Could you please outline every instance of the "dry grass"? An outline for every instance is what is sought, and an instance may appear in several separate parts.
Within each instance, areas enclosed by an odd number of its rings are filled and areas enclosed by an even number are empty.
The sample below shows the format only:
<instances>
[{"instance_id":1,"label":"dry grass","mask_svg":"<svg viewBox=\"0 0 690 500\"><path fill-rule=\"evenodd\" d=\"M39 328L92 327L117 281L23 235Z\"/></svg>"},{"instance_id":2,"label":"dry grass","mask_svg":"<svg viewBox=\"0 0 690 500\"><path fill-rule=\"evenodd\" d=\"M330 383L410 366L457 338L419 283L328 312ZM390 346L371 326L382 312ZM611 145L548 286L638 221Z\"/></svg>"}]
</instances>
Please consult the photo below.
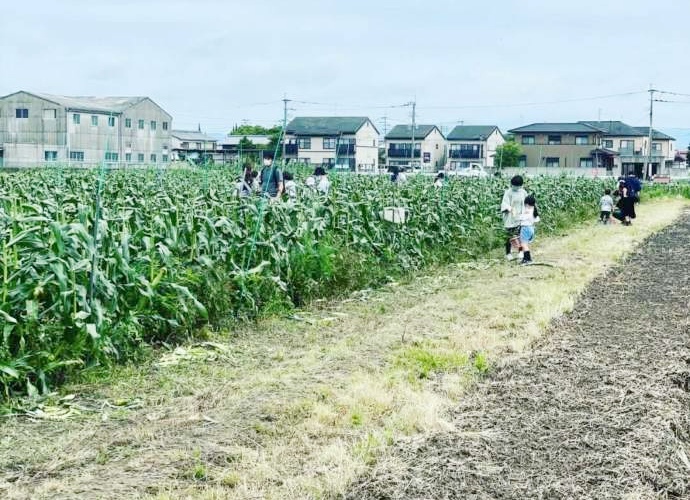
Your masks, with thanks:
<instances>
[{"instance_id":1,"label":"dry grass","mask_svg":"<svg viewBox=\"0 0 690 500\"><path fill-rule=\"evenodd\" d=\"M333 307L299 313L299 320L273 319L239 332L226 332L213 339L227 347L210 357L192 356L175 364L117 369L108 380L67 388L78 394L76 402L121 400L135 404L104 408L58 422L17 419L6 421L0 447L0 493L8 498L102 497L143 498L331 498L344 491L349 481L368 467L390 443L398 439L450 427L446 412L478 376L512 352L519 352L540 336L550 321L570 309L585 286L648 235L672 222L686 204L675 200L644 204L633 227L585 225L563 237L537 240L534 259L549 266L518 267L500 260L498 254L485 261L446 268L408 284L395 284L378 291L358 294L356 300Z\"/></svg>"}]
</instances>

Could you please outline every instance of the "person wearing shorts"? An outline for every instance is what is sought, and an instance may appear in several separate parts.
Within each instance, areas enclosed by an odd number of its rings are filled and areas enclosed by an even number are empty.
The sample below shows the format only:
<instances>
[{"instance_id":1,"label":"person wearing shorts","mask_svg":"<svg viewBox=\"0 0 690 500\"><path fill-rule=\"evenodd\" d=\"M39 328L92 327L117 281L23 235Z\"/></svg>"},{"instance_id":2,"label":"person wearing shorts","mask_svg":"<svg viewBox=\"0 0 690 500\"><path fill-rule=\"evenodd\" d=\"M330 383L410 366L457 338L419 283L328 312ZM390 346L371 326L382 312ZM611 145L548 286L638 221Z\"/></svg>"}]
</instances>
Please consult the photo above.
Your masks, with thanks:
<instances>
[{"instance_id":1,"label":"person wearing shorts","mask_svg":"<svg viewBox=\"0 0 690 500\"><path fill-rule=\"evenodd\" d=\"M523 187L523 178L519 175L515 175L511 180L511 187L505 190L501 204L501 212L503 216L504 227L506 232L505 255L507 260L512 260L513 257L511 252L513 248L517 248L518 252L521 251L518 240L520 229L520 217L524 210L524 202L527 194Z\"/></svg>"},{"instance_id":2,"label":"person wearing shorts","mask_svg":"<svg viewBox=\"0 0 690 500\"><path fill-rule=\"evenodd\" d=\"M523 258L521 262L522 265L528 265L532 264L530 245L535 238L535 224L540 221L538 211L536 205L536 198L532 195L528 195L524 201L524 210L520 217L520 228L519 237L520 247L523 252Z\"/></svg>"}]
</instances>

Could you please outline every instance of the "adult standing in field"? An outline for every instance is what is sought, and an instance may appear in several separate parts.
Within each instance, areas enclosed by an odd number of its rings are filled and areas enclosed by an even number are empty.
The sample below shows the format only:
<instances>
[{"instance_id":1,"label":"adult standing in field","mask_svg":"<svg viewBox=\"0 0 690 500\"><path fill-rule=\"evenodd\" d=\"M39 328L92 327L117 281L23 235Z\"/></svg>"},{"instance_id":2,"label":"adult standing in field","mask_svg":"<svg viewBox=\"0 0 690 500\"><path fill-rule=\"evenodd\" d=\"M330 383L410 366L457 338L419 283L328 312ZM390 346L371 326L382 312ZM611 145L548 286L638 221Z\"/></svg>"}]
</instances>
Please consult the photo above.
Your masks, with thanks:
<instances>
[{"instance_id":1,"label":"adult standing in field","mask_svg":"<svg viewBox=\"0 0 690 500\"><path fill-rule=\"evenodd\" d=\"M266 151L263 156L263 167L260 173L260 178L261 194L272 199L279 199L284 190L284 183L282 171L274 164L274 156L272 152Z\"/></svg>"},{"instance_id":2,"label":"adult standing in field","mask_svg":"<svg viewBox=\"0 0 690 500\"><path fill-rule=\"evenodd\" d=\"M514 245L519 249L520 217L524 211L525 201L527 194L523 187L524 182L522 176L516 175L511 178L511 185L504 193L501 204L501 212L503 216L504 227L506 232L505 255L507 260L514 259L511 252ZM521 258L520 251L517 256Z\"/></svg>"},{"instance_id":3,"label":"adult standing in field","mask_svg":"<svg viewBox=\"0 0 690 500\"><path fill-rule=\"evenodd\" d=\"M248 197L251 195L253 189L252 185L256 174L252 170L251 165L248 161L243 166L243 175L238 181L236 185L236 195L241 198Z\"/></svg>"}]
</instances>

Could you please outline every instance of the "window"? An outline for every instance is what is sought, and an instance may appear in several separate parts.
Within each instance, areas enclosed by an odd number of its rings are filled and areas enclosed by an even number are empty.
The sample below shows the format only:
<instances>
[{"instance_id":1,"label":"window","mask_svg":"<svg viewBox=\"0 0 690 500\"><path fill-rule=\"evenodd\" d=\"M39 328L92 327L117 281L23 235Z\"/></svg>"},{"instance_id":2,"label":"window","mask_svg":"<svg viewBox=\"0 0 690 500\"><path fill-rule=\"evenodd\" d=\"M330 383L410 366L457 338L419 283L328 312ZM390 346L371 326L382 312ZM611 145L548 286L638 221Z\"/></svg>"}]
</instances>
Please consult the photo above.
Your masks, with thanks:
<instances>
[{"instance_id":1,"label":"window","mask_svg":"<svg viewBox=\"0 0 690 500\"><path fill-rule=\"evenodd\" d=\"M547 138L547 144L550 145L560 145L561 143L561 135L548 135Z\"/></svg>"},{"instance_id":2,"label":"window","mask_svg":"<svg viewBox=\"0 0 690 500\"><path fill-rule=\"evenodd\" d=\"M55 109L44 109L43 112L43 119L49 119L47 120L56 119L57 117L57 110Z\"/></svg>"},{"instance_id":3,"label":"window","mask_svg":"<svg viewBox=\"0 0 690 500\"><path fill-rule=\"evenodd\" d=\"M337 139L334 137L325 137L323 140L323 149L326 150L331 150L336 148Z\"/></svg>"},{"instance_id":4,"label":"window","mask_svg":"<svg viewBox=\"0 0 690 500\"><path fill-rule=\"evenodd\" d=\"M535 143L535 136L531 135L523 135L522 138L522 144L529 145L534 145Z\"/></svg>"},{"instance_id":5,"label":"window","mask_svg":"<svg viewBox=\"0 0 690 500\"><path fill-rule=\"evenodd\" d=\"M17 108L16 111L16 118L25 119L23 118L28 118L28 109L26 108Z\"/></svg>"},{"instance_id":6,"label":"window","mask_svg":"<svg viewBox=\"0 0 690 500\"><path fill-rule=\"evenodd\" d=\"M559 157L546 157L545 162L546 167L551 168L558 168L559 166Z\"/></svg>"},{"instance_id":7,"label":"window","mask_svg":"<svg viewBox=\"0 0 690 500\"><path fill-rule=\"evenodd\" d=\"M57 151L44 151L44 157L45 161L50 162L58 161L57 160Z\"/></svg>"},{"instance_id":8,"label":"window","mask_svg":"<svg viewBox=\"0 0 690 500\"><path fill-rule=\"evenodd\" d=\"M167 144L163 144L162 148L165 152L166 151L168 150L168 146Z\"/></svg>"},{"instance_id":9,"label":"window","mask_svg":"<svg viewBox=\"0 0 690 500\"><path fill-rule=\"evenodd\" d=\"M167 154L163 154L162 157L162 162L168 162L169 160L169 156Z\"/></svg>"},{"instance_id":10,"label":"window","mask_svg":"<svg viewBox=\"0 0 690 500\"><path fill-rule=\"evenodd\" d=\"M322 165L326 166L328 168L332 168L335 164L335 158L326 158L322 160Z\"/></svg>"},{"instance_id":11,"label":"window","mask_svg":"<svg viewBox=\"0 0 690 500\"><path fill-rule=\"evenodd\" d=\"M73 124L79 125L80 123L80 114L75 113L72 117L73 121Z\"/></svg>"},{"instance_id":12,"label":"window","mask_svg":"<svg viewBox=\"0 0 690 500\"><path fill-rule=\"evenodd\" d=\"M518 160L518 167L521 168L526 168L527 164L527 159L526 155L521 155Z\"/></svg>"},{"instance_id":13,"label":"window","mask_svg":"<svg viewBox=\"0 0 690 500\"><path fill-rule=\"evenodd\" d=\"M197 150L201 150L202 148L202 144L201 142L197 142L196 144L196 148Z\"/></svg>"},{"instance_id":14,"label":"window","mask_svg":"<svg viewBox=\"0 0 690 500\"><path fill-rule=\"evenodd\" d=\"M144 128L145 121L143 119L139 119L141 120L138 120L138 129L143 130Z\"/></svg>"},{"instance_id":15,"label":"window","mask_svg":"<svg viewBox=\"0 0 690 500\"><path fill-rule=\"evenodd\" d=\"M155 153L150 155L150 162L152 163L156 163L157 159L156 160L156 155Z\"/></svg>"},{"instance_id":16,"label":"window","mask_svg":"<svg viewBox=\"0 0 690 500\"><path fill-rule=\"evenodd\" d=\"M110 127L114 127L115 125L115 117L111 116L109 116L108 119L108 124Z\"/></svg>"},{"instance_id":17,"label":"window","mask_svg":"<svg viewBox=\"0 0 690 500\"><path fill-rule=\"evenodd\" d=\"M187 142L181 142L180 147L183 149L188 149L189 147L189 143Z\"/></svg>"},{"instance_id":18,"label":"window","mask_svg":"<svg viewBox=\"0 0 690 500\"><path fill-rule=\"evenodd\" d=\"M155 121L151 121L150 124L150 130L156 130L157 126L157 122Z\"/></svg>"},{"instance_id":19,"label":"window","mask_svg":"<svg viewBox=\"0 0 690 500\"><path fill-rule=\"evenodd\" d=\"M96 115L92 115L91 118L91 125L94 126L98 126L98 116Z\"/></svg>"},{"instance_id":20,"label":"window","mask_svg":"<svg viewBox=\"0 0 690 500\"><path fill-rule=\"evenodd\" d=\"M164 130L168 130L168 122L164 121L163 123L162 121L162 129Z\"/></svg>"},{"instance_id":21,"label":"window","mask_svg":"<svg viewBox=\"0 0 690 500\"><path fill-rule=\"evenodd\" d=\"M588 136L584 135L580 135L582 136L576 136L575 139L575 144L578 145L587 145L589 144L589 140Z\"/></svg>"},{"instance_id":22,"label":"window","mask_svg":"<svg viewBox=\"0 0 690 500\"><path fill-rule=\"evenodd\" d=\"M591 168L594 166L592 158L588 158L584 157L580 159L579 166L582 168Z\"/></svg>"},{"instance_id":23,"label":"window","mask_svg":"<svg viewBox=\"0 0 690 500\"><path fill-rule=\"evenodd\" d=\"M110 152L106 152L105 155L105 160L108 161L118 161L118 153Z\"/></svg>"},{"instance_id":24,"label":"window","mask_svg":"<svg viewBox=\"0 0 690 500\"><path fill-rule=\"evenodd\" d=\"M126 118L125 121L125 128L131 128L132 126L132 122L131 118Z\"/></svg>"},{"instance_id":25,"label":"window","mask_svg":"<svg viewBox=\"0 0 690 500\"><path fill-rule=\"evenodd\" d=\"M602 142L602 146L605 148L611 149L614 147L613 144L613 140L603 140Z\"/></svg>"},{"instance_id":26,"label":"window","mask_svg":"<svg viewBox=\"0 0 690 500\"><path fill-rule=\"evenodd\" d=\"M297 140L298 148L301 149L307 150L311 149L311 138L300 138Z\"/></svg>"},{"instance_id":27,"label":"window","mask_svg":"<svg viewBox=\"0 0 690 500\"><path fill-rule=\"evenodd\" d=\"M662 147L661 143L654 143L653 141L652 146L652 150L655 151L660 152L662 149Z\"/></svg>"},{"instance_id":28,"label":"window","mask_svg":"<svg viewBox=\"0 0 690 500\"><path fill-rule=\"evenodd\" d=\"M144 161L145 155L143 153L139 153L137 158L139 163L143 163Z\"/></svg>"},{"instance_id":29,"label":"window","mask_svg":"<svg viewBox=\"0 0 690 500\"><path fill-rule=\"evenodd\" d=\"M621 140L620 143L620 149L633 149L634 145L634 141L630 140Z\"/></svg>"},{"instance_id":30,"label":"window","mask_svg":"<svg viewBox=\"0 0 690 500\"><path fill-rule=\"evenodd\" d=\"M77 161L84 161L84 152L78 151L71 151L70 154L70 160Z\"/></svg>"},{"instance_id":31,"label":"window","mask_svg":"<svg viewBox=\"0 0 690 500\"><path fill-rule=\"evenodd\" d=\"M132 160L132 154L130 153L126 153L125 156L125 161L127 162L131 162Z\"/></svg>"},{"instance_id":32,"label":"window","mask_svg":"<svg viewBox=\"0 0 690 500\"><path fill-rule=\"evenodd\" d=\"M303 164L308 165L311 163L311 159L309 158L299 158L299 160L298 161Z\"/></svg>"}]
</instances>

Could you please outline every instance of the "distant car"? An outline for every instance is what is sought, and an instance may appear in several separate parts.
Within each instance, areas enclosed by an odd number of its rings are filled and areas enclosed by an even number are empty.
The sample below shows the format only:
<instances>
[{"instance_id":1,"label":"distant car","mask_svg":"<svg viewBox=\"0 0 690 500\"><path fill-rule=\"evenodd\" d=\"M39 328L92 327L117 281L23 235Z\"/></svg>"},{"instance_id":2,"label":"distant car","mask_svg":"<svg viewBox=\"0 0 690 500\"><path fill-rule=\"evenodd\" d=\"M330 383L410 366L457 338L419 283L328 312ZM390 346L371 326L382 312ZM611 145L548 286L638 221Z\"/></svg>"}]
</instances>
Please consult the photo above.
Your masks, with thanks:
<instances>
[{"instance_id":1,"label":"distant car","mask_svg":"<svg viewBox=\"0 0 690 500\"><path fill-rule=\"evenodd\" d=\"M465 177L472 177L481 178L488 177L489 175L480 164L470 164L470 167L459 168L452 170L447 171L446 174L450 176Z\"/></svg>"}]
</instances>

